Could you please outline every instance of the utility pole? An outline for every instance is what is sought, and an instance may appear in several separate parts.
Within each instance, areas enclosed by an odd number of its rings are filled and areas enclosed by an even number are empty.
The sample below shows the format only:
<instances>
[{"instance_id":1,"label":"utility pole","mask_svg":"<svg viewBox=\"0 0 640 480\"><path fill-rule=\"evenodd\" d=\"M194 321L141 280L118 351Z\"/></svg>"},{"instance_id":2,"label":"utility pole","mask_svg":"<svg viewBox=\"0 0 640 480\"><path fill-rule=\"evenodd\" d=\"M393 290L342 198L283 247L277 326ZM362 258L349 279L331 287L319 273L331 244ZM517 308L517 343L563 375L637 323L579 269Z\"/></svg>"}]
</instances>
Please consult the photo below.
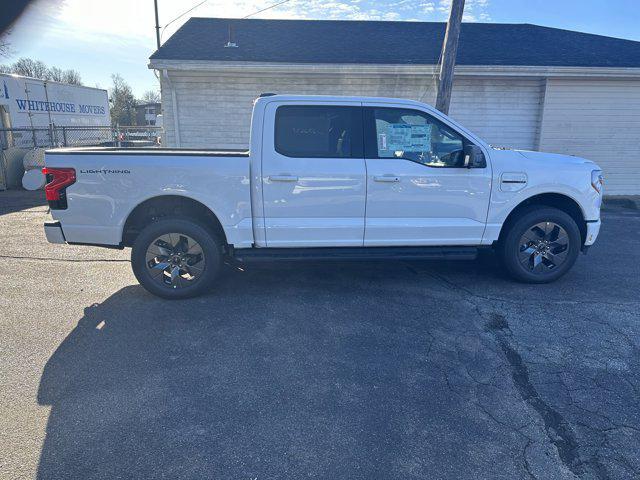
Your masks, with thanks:
<instances>
[{"instance_id":1,"label":"utility pole","mask_svg":"<svg viewBox=\"0 0 640 480\"><path fill-rule=\"evenodd\" d=\"M157 49L160 49L161 44L160 43L160 30L158 14L158 5L157 0L154 0L155 18L155 25L156 35L157 45Z\"/></svg>"},{"instance_id":2,"label":"utility pole","mask_svg":"<svg viewBox=\"0 0 640 480\"><path fill-rule=\"evenodd\" d=\"M452 0L450 15L447 24L442 53L442 61L438 79L438 86L436 102L436 108L444 114L448 114L450 103L454 74L454 70L456 58L462 18L464 9L465 0Z\"/></svg>"}]
</instances>

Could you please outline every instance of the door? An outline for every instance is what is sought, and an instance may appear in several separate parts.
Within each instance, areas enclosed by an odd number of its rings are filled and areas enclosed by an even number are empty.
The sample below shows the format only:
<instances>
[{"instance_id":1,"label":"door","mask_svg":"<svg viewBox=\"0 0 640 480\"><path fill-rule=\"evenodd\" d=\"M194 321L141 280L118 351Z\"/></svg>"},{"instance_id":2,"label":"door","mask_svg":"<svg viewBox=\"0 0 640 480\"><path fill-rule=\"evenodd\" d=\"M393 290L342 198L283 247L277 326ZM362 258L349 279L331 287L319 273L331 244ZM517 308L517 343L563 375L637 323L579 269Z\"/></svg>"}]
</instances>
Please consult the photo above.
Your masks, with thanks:
<instances>
[{"instance_id":1,"label":"door","mask_svg":"<svg viewBox=\"0 0 640 480\"><path fill-rule=\"evenodd\" d=\"M464 149L471 142L454 128L428 112L411 108L392 108L383 105L370 104L364 109L365 149L367 176L367 198L364 246L398 245L480 245L485 226L490 195L491 177L490 167L468 168Z\"/></svg>"},{"instance_id":2,"label":"door","mask_svg":"<svg viewBox=\"0 0 640 480\"><path fill-rule=\"evenodd\" d=\"M263 133L262 167L265 238L268 247L296 247L363 246L366 184L365 164L364 160L361 104L344 102L308 104L273 102L265 110Z\"/></svg>"},{"instance_id":3,"label":"door","mask_svg":"<svg viewBox=\"0 0 640 480\"><path fill-rule=\"evenodd\" d=\"M545 85L537 78L467 78L457 77L451 99L450 114L458 122L493 145L532 150L536 149L537 135L540 119L540 105Z\"/></svg>"}]
</instances>

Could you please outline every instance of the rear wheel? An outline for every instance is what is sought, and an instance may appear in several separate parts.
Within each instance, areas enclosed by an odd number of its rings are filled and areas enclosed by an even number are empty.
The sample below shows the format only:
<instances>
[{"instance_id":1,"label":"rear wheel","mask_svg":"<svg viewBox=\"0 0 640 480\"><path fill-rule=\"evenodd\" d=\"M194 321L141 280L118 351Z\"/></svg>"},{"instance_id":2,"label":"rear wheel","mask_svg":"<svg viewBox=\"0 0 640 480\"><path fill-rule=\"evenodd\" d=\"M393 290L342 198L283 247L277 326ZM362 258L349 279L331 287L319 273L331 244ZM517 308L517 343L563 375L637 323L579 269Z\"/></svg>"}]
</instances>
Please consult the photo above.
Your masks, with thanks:
<instances>
[{"instance_id":1,"label":"rear wheel","mask_svg":"<svg viewBox=\"0 0 640 480\"><path fill-rule=\"evenodd\" d=\"M551 207L535 207L523 212L521 217L511 224L501 241L498 249L505 267L511 276L520 281L528 283L547 283L555 280L566 273L574 264L580 250L581 238L579 229L575 222L569 215L562 211Z\"/></svg>"},{"instance_id":2,"label":"rear wheel","mask_svg":"<svg viewBox=\"0 0 640 480\"><path fill-rule=\"evenodd\" d=\"M221 267L221 247L219 241L203 226L193 221L175 218L167 218L150 224L141 231L133 245L131 259L133 271L140 284L152 294L169 299L189 298L202 294L211 286Z\"/></svg>"}]
</instances>

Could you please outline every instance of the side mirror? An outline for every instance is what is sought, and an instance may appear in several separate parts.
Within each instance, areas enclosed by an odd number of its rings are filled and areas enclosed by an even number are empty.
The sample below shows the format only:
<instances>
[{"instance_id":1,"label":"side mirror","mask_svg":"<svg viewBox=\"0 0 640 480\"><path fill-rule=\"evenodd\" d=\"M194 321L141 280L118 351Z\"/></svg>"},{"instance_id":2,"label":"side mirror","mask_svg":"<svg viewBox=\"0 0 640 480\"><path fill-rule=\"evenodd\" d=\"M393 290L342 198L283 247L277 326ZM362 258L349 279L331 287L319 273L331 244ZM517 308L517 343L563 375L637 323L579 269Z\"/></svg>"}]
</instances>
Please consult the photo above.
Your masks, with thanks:
<instances>
[{"instance_id":1,"label":"side mirror","mask_svg":"<svg viewBox=\"0 0 640 480\"><path fill-rule=\"evenodd\" d=\"M464 147L464 166L467 168L486 168L486 160L484 154L482 150L478 145L469 144Z\"/></svg>"}]
</instances>

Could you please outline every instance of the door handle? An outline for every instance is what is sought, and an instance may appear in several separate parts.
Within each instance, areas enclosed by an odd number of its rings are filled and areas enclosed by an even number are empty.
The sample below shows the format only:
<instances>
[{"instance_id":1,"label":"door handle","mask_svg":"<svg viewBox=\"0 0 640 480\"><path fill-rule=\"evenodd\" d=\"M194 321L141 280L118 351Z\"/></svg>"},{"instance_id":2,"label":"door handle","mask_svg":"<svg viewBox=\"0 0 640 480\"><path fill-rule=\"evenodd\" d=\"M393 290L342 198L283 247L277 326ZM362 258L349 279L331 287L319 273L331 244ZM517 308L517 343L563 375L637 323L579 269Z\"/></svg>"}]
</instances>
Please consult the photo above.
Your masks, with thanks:
<instances>
[{"instance_id":1,"label":"door handle","mask_svg":"<svg viewBox=\"0 0 640 480\"><path fill-rule=\"evenodd\" d=\"M374 181L379 182L386 182L391 183L400 181L399 177L391 175L384 175L382 176L374 176Z\"/></svg>"},{"instance_id":2,"label":"door handle","mask_svg":"<svg viewBox=\"0 0 640 480\"><path fill-rule=\"evenodd\" d=\"M298 176L288 175L272 175L268 177L270 181L291 182L295 182L299 180Z\"/></svg>"}]
</instances>

